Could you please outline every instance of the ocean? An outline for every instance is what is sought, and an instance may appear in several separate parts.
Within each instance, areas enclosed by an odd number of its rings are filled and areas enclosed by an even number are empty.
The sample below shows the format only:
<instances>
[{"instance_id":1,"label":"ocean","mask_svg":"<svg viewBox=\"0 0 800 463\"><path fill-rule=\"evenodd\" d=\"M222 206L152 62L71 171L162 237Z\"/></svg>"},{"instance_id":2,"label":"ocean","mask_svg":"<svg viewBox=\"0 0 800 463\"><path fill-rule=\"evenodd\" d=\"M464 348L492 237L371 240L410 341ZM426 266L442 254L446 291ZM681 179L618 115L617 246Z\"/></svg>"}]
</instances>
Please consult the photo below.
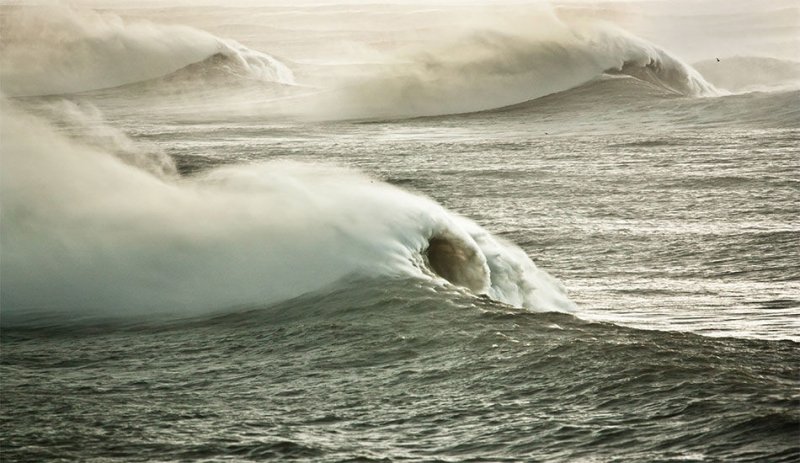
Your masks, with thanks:
<instances>
[{"instance_id":1,"label":"ocean","mask_svg":"<svg viewBox=\"0 0 800 463\"><path fill-rule=\"evenodd\" d=\"M800 461L800 9L794 1L745 2L395 2L135 2L8 3L0 6L0 453L2 461L546 461Z\"/></svg>"}]
</instances>

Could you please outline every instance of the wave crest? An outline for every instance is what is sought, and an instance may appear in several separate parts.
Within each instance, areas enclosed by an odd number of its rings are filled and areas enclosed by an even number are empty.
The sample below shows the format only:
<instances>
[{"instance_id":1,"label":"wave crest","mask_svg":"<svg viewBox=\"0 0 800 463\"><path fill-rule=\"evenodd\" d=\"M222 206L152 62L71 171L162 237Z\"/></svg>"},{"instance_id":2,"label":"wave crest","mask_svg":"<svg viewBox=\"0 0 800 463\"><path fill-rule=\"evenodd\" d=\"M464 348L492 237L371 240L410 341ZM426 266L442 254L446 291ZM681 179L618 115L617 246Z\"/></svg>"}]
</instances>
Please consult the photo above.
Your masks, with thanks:
<instances>
[{"instance_id":1,"label":"wave crest","mask_svg":"<svg viewBox=\"0 0 800 463\"><path fill-rule=\"evenodd\" d=\"M691 96L711 96L719 93L715 86L710 83L693 67L659 47L646 41L618 29L605 26L602 31L600 40L596 39L592 42L598 45L609 56L616 56L618 64L604 70L604 73L613 75L617 74L630 76L680 95Z\"/></svg>"},{"instance_id":2,"label":"wave crest","mask_svg":"<svg viewBox=\"0 0 800 463\"><path fill-rule=\"evenodd\" d=\"M210 82L253 81L291 85L295 83L294 73L287 65L270 55L246 47L235 41L219 39L219 50L203 60L189 65L163 77L165 81L182 82L200 80Z\"/></svg>"}]
</instances>

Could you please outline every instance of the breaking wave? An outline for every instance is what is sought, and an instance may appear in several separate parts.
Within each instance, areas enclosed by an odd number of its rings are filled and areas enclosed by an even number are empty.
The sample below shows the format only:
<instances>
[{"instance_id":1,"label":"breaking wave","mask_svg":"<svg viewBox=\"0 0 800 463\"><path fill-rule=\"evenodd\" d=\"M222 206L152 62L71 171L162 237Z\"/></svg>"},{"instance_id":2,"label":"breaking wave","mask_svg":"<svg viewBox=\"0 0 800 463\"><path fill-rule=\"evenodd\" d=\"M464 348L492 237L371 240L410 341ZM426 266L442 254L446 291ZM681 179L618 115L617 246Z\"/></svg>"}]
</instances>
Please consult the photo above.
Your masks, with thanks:
<instances>
[{"instance_id":1,"label":"breaking wave","mask_svg":"<svg viewBox=\"0 0 800 463\"><path fill-rule=\"evenodd\" d=\"M606 74L630 76L674 94L686 96L709 96L718 94L717 89L689 65L657 46L608 24L578 25L557 21L544 33L490 30L471 33L450 44L415 53L379 72L350 80L328 94L325 105L334 116L353 117L406 117L474 112L507 106L574 88Z\"/></svg>"},{"instance_id":2,"label":"breaking wave","mask_svg":"<svg viewBox=\"0 0 800 463\"><path fill-rule=\"evenodd\" d=\"M293 73L285 64L268 54L249 49L235 41L224 39L191 27L158 24L144 21L128 22L113 14L74 10L62 7L28 7L10 10L0 17L5 42L0 50L0 83L6 96L30 96L74 93L121 86L162 77L183 69L185 74L192 70L200 79L203 75L223 72L235 77L286 84L294 83Z\"/></svg>"},{"instance_id":3,"label":"breaking wave","mask_svg":"<svg viewBox=\"0 0 800 463\"><path fill-rule=\"evenodd\" d=\"M201 80L213 82L234 81L242 80L286 84L295 84L293 72L284 64L271 56L245 47L233 41L225 41L226 50L217 52L200 62L191 64L160 79L164 81L184 82L194 80Z\"/></svg>"},{"instance_id":4,"label":"breaking wave","mask_svg":"<svg viewBox=\"0 0 800 463\"><path fill-rule=\"evenodd\" d=\"M562 311L574 308L560 283L538 268L521 249L496 237L468 219L455 215L431 200L369 178L357 172L328 166L280 162L222 167L191 177L157 176L115 152L67 138L41 120L5 104L2 121L3 155L0 232L3 290L0 299L5 315L38 310L149 312L218 310L246 304L268 304L333 285L343 278L411 277L456 286L506 303L535 310Z\"/></svg>"}]
</instances>

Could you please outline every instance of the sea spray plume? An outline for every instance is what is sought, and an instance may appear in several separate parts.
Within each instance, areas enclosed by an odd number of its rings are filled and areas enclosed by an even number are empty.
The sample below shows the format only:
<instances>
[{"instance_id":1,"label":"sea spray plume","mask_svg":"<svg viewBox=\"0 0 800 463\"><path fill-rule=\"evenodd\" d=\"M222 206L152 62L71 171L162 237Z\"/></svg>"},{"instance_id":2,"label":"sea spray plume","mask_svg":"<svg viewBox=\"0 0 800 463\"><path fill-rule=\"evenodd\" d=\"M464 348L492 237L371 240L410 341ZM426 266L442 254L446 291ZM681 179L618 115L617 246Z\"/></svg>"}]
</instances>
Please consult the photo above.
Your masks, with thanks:
<instances>
[{"instance_id":1,"label":"sea spray plume","mask_svg":"<svg viewBox=\"0 0 800 463\"><path fill-rule=\"evenodd\" d=\"M418 116L467 112L494 108L524 101L578 85L599 73L592 57L580 48L564 42L545 42L531 43L519 37L492 31L474 33L458 42L458 44L419 54L376 75L345 83L331 94L334 104L322 104L344 117Z\"/></svg>"},{"instance_id":2,"label":"sea spray plume","mask_svg":"<svg viewBox=\"0 0 800 463\"><path fill-rule=\"evenodd\" d=\"M35 105L37 111L46 115L47 120L52 121L59 131L64 133L84 144L100 149L125 163L160 177L174 177L178 175L177 168L172 158L163 151L158 145L141 141L134 141L122 131L107 123L102 112L94 105L86 101L74 101L63 99L53 101L48 99Z\"/></svg>"},{"instance_id":3,"label":"sea spray plume","mask_svg":"<svg viewBox=\"0 0 800 463\"><path fill-rule=\"evenodd\" d=\"M0 271L2 275L1 302L5 317L36 310L117 313L217 311L244 304L267 304L329 286L344 277L355 276L380 284L380 277L423 278L459 285L508 303L540 310L571 310L573 306L557 283L537 268L519 248L495 238L474 223L450 213L432 201L345 169L293 163L272 163L223 167L191 178L164 179L123 162L95 146L88 146L57 133L51 126L4 103L2 118L3 169L0 173ZM424 266L424 256L437 262L435 268Z\"/></svg>"},{"instance_id":4,"label":"sea spray plume","mask_svg":"<svg viewBox=\"0 0 800 463\"><path fill-rule=\"evenodd\" d=\"M289 84L295 82L291 70L278 60L264 53L251 50L232 40L226 40L190 27L158 24L145 21L127 22L115 14L58 7L21 7L4 10L0 18L4 38L0 53L0 83L7 96L27 96L72 93L119 86L163 76L193 63L197 63L217 55L227 59L233 72L246 75L250 78Z\"/></svg>"},{"instance_id":5,"label":"sea spray plume","mask_svg":"<svg viewBox=\"0 0 800 463\"><path fill-rule=\"evenodd\" d=\"M204 59L216 50L217 44L213 36L190 28L178 26L160 26L144 22L127 24L117 15L74 10L64 7L23 7L8 12L2 16L5 39L0 59L3 90L9 96L70 93L114 86L155 77L168 73L188 64Z\"/></svg>"},{"instance_id":6,"label":"sea spray plume","mask_svg":"<svg viewBox=\"0 0 800 463\"><path fill-rule=\"evenodd\" d=\"M337 88L322 97L322 114L334 117L407 117L468 112L497 108L523 102L572 88L608 73L628 75L681 95L700 96L716 94L716 90L688 65L659 47L607 23L596 21L564 21L548 11L540 11L533 15L510 23L488 19L486 23L443 42L427 41L422 48L395 56L395 62L374 74L354 77L339 83Z\"/></svg>"}]
</instances>

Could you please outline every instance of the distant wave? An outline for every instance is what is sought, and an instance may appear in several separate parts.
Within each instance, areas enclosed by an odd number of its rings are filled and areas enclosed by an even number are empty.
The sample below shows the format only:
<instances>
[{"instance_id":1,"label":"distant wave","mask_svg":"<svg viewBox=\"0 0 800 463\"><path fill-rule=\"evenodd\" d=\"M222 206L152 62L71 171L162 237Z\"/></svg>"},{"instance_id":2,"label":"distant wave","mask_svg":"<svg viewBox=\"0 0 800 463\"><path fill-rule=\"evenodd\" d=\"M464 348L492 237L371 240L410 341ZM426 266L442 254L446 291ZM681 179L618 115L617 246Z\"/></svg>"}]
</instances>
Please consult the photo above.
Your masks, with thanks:
<instances>
[{"instance_id":1,"label":"distant wave","mask_svg":"<svg viewBox=\"0 0 800 463\"><path fill-rule=\"evenodd\" d=\"M513 31L485 31L473 33L456 42L418 52L381 71L347 81L327 95L328 100L322 106L330 109L330 115L344 117L405 117L473 112L511 105L577 87L604 74L618 74L630 76L678 95L689 96L708 96L717 94L717 89L688 64L659 47L608 24L576 25L558 22L543 35Z\"/></svg>"},{"instance_id":2,"label":"distant wave","mask_svg":"<svg viewBox=\"0 0 800 463\"><path fill-rule=\"evenodd\" d=\"M492 235L473 222L449 212L435 202L344 169L293 163L269 163L218 168L190 178L158 177L140 165L146 158L131 163L126 153L109 152L99 144L91 146L66 138L41 120L13 108L13 104L5 101L2 122L3 168L0 174L0 245L3 289L0 300L5 315L34 310L124 312L195 311L219 310L246 304L268 304L333 285L342 278L356 276L364 278L412 277L459 287L512 305L545 311L568 311L574 308L561 285L534 264L520 248Z\"/></svg>"},{"instance_id":3,"label":"distant wave","mask_svg":"<svg viewBox=\"0 0 800 463\"><path fill-rule=\"evenodd\" d=\"M233 79L238 80L252 80L263 82L286 84L295 84L295 79L293 73L284 63L267 54L250 49L232 41L224 41L222 50L212 55L200 62L191 64L174 72L162 77L163 80L174 81L182 81L200 79L213 82Z\"/></svg>"},{"instance_id":4,"label":"distant wave","mask_svg":"<svg viewBox=\"0 0 800 463\"><path fill-rule=\"evenodd\" d=\"M661 85L644 81L628 75L613 72L603 74L585 83L569 89L512 105L474 113L478 116L491 113L535 113L543 115L567 114L573 112L588 114L594 112L605 112L610 108L635 107L639 105L651 105L653 100L681 97L681 95Z\"/></svg>"},{"instance_id":5,"label":"distant wave","mask_svg":"<svg viewBox=\"0 0 800 463\"><path fill-rule=\"evenodd\" d=\"M294 83L293 73L285 64L270 55L250 49L234 41L220 38L200 30L182 26L164 25L147 22L126 22L117 16L57 7L28 8L18 9L2 16L4 45L0 50L0 83L6 96L27 96L74 93L120 86L162 77L183 69L195 71L199 77L211 72L227 72L230 76L286 84Z\"/></svg>"},{"instance_id":6,"label":"distant wave","mask_svg":"<svg viewBox=\"0 0 800 463\"><path fill-rule=\"evenodd\" d=\"M770 91L760 91L736 93L725 93L713 98L684 98L680 95L659 85L625 75L604 74L582 85L521 103L479 112L466 114L461 117L535 117L537 121L555 124L549 130L585 128L590 129L596 126L595 119L602 118L605 124L629 124L633 117L642 128L661 125L668 121L676 125L717 124L727 127L738 125L793 128L800 124L800 106L794 103L800 99L800 89L770 87Z\"/></svg>"}]
</instances>

